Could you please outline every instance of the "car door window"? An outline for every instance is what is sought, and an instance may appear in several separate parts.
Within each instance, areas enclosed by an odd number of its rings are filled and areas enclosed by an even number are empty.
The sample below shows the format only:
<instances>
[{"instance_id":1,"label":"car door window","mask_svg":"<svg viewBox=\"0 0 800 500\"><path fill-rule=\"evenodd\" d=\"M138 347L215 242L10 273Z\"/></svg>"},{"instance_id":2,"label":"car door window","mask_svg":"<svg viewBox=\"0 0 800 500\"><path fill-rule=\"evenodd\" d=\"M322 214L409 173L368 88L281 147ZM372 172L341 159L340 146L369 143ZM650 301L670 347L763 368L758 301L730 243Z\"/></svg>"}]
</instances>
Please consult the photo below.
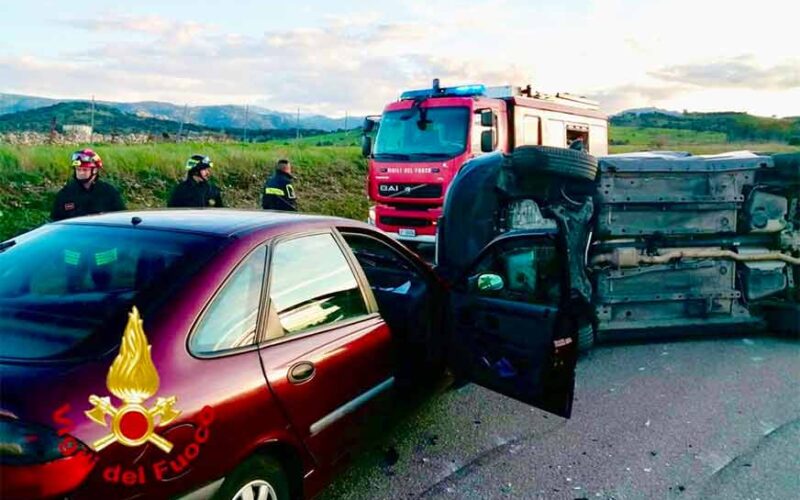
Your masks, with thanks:
<instances>
[{"instance_id":1,"label":"car door window","mask_svg":"<svg viewBox=\"0 0 800 500\"><path fill-rule=\"evenodd\" d=\"M388 245L372 237L358 234L342 234L345 240L364 271L373 290L393 291L398 294L408 293L409 288L417 283L424 283L425 279L417 268L404 256Z\"/></svg>"},{"instance_id":2,"label":"car door window","mask_svg":"<svg viewBox=\"0 0 800 500\"><path fill-rule=\"evenodd\" d=\"M500 276L503 282L502 288L495 290L480 290L479 293L486 296L533 304L558 306L560 299L561 281L562 277L561 264L554 242L538 240L534 245L528 239L514 239L497 245L482 259L471 277L471 282L476 283L480 276L490 274Z\"/></svg>"},{"instance_id":3,"label":"car door window","mask_svg":"<svg viewBox=\"0 0 800 500\"><path fill-rule=\"evenodd\" d=\"M238 267L216 296L206 311L190 342L190 348L193 353L203 355L213 354L223 351L247 346L255 343L255 335L266 260L266 247L261 247L246 258Z\"/></svg>"},{"instance_id":4,"label":"car door window","mask_svg":"<svg viewBox=\"0 0 800 500\"><path fill-rule=\"evenodd\" d=\"M270 324L268 328L268 338L299 333L321 326L353 319L369 313L361 290L350 266L332 234L317 234L279 242L275 247L270 270ZM281 328L276 330L274 323L277 319Z\"/></svg>"}]
</instances>

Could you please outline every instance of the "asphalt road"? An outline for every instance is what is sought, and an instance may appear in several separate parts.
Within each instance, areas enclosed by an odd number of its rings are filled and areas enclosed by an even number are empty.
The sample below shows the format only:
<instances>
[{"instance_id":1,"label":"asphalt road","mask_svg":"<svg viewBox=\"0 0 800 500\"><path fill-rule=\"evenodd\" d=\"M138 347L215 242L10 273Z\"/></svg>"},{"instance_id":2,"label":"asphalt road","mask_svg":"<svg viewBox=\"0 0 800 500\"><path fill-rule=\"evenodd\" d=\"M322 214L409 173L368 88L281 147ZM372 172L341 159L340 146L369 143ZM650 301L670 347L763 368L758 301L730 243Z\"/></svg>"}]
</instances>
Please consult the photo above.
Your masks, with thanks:
<instances>
[{"instance_id":1,"label":"asphalt road","mask_svg":"<svg viewBox=\"0 0 800 500\"><path fill-rule=\"evenodd\" d=\"M756 337L602 346L580 361L573 418L567 421L472 385L440 393L420 403L383 431L384 436L366 448L326 492L322 498L453 498L642 499L647 498L800 499L800 342L786 339Z\"/></svg>"}]
</instances>

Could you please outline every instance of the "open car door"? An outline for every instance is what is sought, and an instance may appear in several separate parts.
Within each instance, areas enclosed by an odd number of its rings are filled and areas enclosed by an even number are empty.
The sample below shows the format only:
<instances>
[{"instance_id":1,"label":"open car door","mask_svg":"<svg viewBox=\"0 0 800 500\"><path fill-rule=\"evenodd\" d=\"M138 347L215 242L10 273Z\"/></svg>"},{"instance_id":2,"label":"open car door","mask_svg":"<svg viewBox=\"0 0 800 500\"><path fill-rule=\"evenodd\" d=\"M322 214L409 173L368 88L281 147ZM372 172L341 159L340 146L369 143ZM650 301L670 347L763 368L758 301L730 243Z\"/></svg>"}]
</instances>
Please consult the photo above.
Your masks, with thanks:
<instances>
[{"instance_id":1,"label":"open car door","mask_svg":"<svg viewBox=\"0 0 800 500\"><path fill-rule=\"evenodd\" d=\"M568 272L564 250L557 229L512 232L495 239L480 252L474 264L454 280L449 299L448 321L450 346L450 364L455 374L497 392L563 417L570 417L574 390L574 371L577 357L578 299L570 298Z\"/></svg>"}]
</instances>

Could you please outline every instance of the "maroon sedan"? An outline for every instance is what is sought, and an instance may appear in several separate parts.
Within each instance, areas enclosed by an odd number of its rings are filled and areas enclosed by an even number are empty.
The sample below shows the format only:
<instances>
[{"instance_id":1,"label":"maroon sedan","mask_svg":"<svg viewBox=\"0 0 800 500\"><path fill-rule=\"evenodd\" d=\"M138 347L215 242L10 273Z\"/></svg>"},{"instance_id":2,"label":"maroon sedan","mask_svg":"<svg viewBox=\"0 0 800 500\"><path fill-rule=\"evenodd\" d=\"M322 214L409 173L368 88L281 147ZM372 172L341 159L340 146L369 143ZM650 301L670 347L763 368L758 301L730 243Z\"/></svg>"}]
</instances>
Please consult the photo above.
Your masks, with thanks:
<instances>
[{"instance_id":1,"label":"maroon sedan","mask_svg":"<svg viewBox=\"0 0 800 500\"><path fill-rule=\"evenodd\" d=\"M0 479L2 498L167 498L280 499L314 496L330 481L370 408L381 397L429 383L446 363L454 375L568 418L574 382L576 321L557 230L545 228L505 234L477 253L467 272L449 273L445 262L435 271L401 245L373 227L345 219L264 212L187 210L114 213L49 224L0 245ZM441 236L451 250L460 243Z\"/></svg>"}]
</instances>

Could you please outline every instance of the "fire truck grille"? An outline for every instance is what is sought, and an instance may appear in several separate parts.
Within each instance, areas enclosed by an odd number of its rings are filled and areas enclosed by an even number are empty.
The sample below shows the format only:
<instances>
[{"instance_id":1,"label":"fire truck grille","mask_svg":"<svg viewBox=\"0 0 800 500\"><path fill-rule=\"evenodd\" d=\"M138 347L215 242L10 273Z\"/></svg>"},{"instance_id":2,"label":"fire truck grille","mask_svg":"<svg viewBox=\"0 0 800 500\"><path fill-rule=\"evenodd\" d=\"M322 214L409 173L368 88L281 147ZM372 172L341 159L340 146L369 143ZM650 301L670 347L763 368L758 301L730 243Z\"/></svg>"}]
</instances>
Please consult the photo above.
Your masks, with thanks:
<instances>
[{"instance_id":1,"label":"fire truck grille","mask_svg":"<svg viewBox=\"0 0 800 500\"><path fill-rule=\"evenodd\" d=\"M442 184L401 183L388 183L384 184L379 184L378 189L380 195L392 197L400 199L405 198L440 198L442 195Z\"/></svg>"}]
</instances>

